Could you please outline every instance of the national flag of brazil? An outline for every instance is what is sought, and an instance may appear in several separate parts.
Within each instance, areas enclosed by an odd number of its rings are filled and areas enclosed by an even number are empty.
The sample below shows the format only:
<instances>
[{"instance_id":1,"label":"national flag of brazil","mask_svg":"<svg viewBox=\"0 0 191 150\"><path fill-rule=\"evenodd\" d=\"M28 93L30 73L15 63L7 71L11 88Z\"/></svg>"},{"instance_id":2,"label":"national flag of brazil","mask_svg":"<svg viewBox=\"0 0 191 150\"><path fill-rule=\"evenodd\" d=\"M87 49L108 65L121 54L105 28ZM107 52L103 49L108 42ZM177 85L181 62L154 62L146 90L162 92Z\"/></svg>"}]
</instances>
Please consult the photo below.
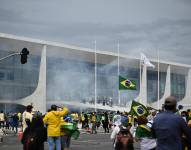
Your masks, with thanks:
<instances>
[{"instance_id":1,"label":"national flag of brazil","mask_svg":"<svg viewBox=\"0 0 191 150\"><path fill-rule=\"evenodd\" d=\"M119 90L136 90L136 82L134 80L130 80L125 78L121 76L119 76Z\"/></svg>"},{"instance_id":2,"label":"national flag of brazil","mask_svg":"<svg viewBox=\"0 0 191 150\"><path fill-rule=\"evenodd\" d=\"M131 106L130 114L134 115L139 117L140 116L144 116L142 115L148 116L149 112L146 107L142 104L133 100Z\"/></svg>"},{"instance_id":3,"label":"national flag of brazil","mask_svg":"<svg viewBox=\"0 0 191 150\"><path fill-rule=\"evenodd\" d=\"M64 122L62 121L60 126L61 130L62 133L63 131L66 135L71 136L75 139L79 139L78 138L80 134L80 131L78 129L76 124L72 123Z\"/></svg>"}]
</instances>

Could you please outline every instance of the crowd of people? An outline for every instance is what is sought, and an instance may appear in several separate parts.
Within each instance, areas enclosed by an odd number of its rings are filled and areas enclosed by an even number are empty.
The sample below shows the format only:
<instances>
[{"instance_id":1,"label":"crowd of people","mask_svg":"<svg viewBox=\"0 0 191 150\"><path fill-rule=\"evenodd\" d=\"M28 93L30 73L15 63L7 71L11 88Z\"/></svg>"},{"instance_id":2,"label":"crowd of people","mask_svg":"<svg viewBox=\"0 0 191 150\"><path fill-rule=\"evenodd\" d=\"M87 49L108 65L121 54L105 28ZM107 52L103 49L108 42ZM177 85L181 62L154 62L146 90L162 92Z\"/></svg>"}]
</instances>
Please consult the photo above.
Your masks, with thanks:
<instances>
[{"instance_id":1,"label":"crowd of people","mask_svg":"<svg viewBox=\"0 0 191 150\"><path fill-rule=\"evenodd\" d=\"M5 129L14 131L15 133L15 135L18 131L18 126L21 125L21 116L22 114L20 112L16 113L4 113L2 110L0 113L0 129ZM2 130L4 131L6 130ZM5 132L4 134L6 134Z\"/></svg>"},{"instance_id":2,"label":"crowd of people","mask_svg":"<svg viewBox=\"0 0 191 150\"><path fill-rule=\"evenodd\" d=\"M175 97L168 97L165 101L162 110L158 111L155 110L151 111L149 115L143 115L137 116L127 112L69 112L68 108L61 108L55 105L52 105L48 112L43 115L39 112L32 111L34 106L28 105L23 113L16 113L7 115L2 112L0 114L0 128L10 128L16 132L18 132L18 127L22 129L22 134L21 141L24 150L44 150L44 142L47 141L49 150L69 150L70 146L71 139L71 135L66 129L69 127L61 129L61 126L64 127L68 125L74 125L81 129L89 134L97 134L98 132L111 133L110 137L113 142L113 149L118 150L134 150L134 143L136 142L140 143L140 150L187 150L191 149L191 112L189 109L186 111L177 111L177 103ZM70 122L70 124L66 123Z\"/></svg>"},{"instance_id":3,"label":"crowd of people","mask_svg":"<svg viewBox=\"0 0 191 150\"><path fill-rule=\"evenodd\" d=\"M114 129L111 135L111 139L114 140L114 148L117 150L134 150L132 143L136 141L140 143L140 149L143 150L191 150L191 111L189 110L180 112L176 110L177 102L175 97L168 97L165 101L162 110L158 111L159 112L154 111L148 116L135 116L131 119L133 119L133 124L128 121L124 122L121 116L117 117L120 119L114 122ZM132 130L132 126L134 130Z\"/></svg>"}]
</instances>

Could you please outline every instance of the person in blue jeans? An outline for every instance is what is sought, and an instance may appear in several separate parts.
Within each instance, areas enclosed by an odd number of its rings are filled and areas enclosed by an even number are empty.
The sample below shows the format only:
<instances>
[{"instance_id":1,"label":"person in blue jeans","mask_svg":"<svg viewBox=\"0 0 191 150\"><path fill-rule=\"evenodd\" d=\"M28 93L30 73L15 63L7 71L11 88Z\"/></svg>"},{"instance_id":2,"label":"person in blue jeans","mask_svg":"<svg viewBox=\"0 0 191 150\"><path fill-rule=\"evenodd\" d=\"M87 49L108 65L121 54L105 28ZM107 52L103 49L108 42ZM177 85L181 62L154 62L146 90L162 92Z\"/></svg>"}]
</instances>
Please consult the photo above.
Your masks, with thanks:
<instances>
[{"instance_id":1,"label":"person in blue jeans","mask_svg":"<svg viewBox=\"0 0 191 150\"><path fill-rule=\"evenodd\" d=\"M60 128L61 118L67 115L69 110L66 108L64 108L60 110L57 109L59 108L55 105L52 105L51 107L51 111L47 113L43 119L44 124L47 125L48 140L49 150L54 150L55 145L56 146L56 150L61 150L61 132Z\"/></svg>"},{"instance_id":2,"label":"person in blue jeans","mask_svg":"<svg viewBox=\"0 0 191 150\"><path fill-rule=\"evenodd\" d=\"M56 146L56 150L61 150L61 137L60 136L54 137L50 137L49 135L48 140L49 150L54 150Z\"/></svg>"}]
</instances>

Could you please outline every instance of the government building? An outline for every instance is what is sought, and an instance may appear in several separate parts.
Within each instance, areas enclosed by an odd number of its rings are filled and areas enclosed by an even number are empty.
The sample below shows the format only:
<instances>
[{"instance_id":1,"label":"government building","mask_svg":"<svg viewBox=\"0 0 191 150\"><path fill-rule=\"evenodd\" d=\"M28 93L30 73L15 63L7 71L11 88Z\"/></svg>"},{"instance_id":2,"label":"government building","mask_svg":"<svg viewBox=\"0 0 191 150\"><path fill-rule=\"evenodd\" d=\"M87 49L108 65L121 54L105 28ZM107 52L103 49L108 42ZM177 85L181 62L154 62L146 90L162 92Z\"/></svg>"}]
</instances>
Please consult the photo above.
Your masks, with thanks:
<instances>
[{"instance_id":1,"label":"government building","mask_svg":"<svg viewBox=\"0 0 191 150\"><path fill-rule=\"evenodd\" d=\"M61 106L65 105L71 108L83 110L84 109L89 109L118 110L129 111L132 99L134 99L148 106L158 109L160 109L166 97L171 95L176 97L179 103L185 107L183 108L189 108L191 105L191 66L189 65L172 62L151 59L151 61L156 67L152 68L140 65L140 56L130 56L126 54L109 52L100 50L77 47L60 43L52 42L0 33L0 58L16 53L20 52L23 48L27 48L30 52L28 59L26 64L21 64L20 59L20 55L16 55L0 61L0 110L7 112L17 111L24 108L27 104L32 104L36 110L43 112L47 111L51 104L55 104ZM119 75L130 80L136 81L136 90L119 90Z\"/></svg>"}]
</instances>

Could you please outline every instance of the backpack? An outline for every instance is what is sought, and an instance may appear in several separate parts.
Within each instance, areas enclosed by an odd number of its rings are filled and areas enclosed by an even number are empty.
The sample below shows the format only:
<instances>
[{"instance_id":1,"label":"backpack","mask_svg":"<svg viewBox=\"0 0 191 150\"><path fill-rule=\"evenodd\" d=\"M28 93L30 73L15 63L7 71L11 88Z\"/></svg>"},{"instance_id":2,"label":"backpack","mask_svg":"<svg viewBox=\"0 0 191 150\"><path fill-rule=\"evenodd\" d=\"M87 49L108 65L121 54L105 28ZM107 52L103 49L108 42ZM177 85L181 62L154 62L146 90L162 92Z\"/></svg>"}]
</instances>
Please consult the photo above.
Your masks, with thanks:
<instances>
[{"instance_id":1,"label":"backpack","mask_svg":"<svg viewBox=\"0 0 191 150\"><path fill-rule=\"evenodd\" d=\"M133 143L133 138L131 134L128 129L121 127L119 132L116 137L115 150L134 150Z\"/></svg>"}]
</instances>

